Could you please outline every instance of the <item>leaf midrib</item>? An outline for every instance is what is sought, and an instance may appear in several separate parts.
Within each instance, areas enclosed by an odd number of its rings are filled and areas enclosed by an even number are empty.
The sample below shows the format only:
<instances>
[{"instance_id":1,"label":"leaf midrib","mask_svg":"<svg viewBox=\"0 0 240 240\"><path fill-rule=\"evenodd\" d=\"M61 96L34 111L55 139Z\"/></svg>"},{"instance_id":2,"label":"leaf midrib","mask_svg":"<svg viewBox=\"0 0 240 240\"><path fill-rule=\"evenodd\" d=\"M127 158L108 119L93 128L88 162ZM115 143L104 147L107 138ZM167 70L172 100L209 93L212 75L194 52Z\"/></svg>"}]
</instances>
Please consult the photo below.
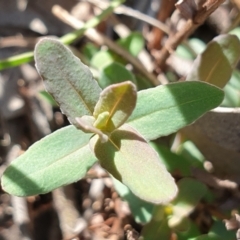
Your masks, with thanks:
<instances>
[{"instance_id":1,"label":"leaf midrib","mask_svg":"<svg viewBox=\"0 0 240 240\"><path fill-rule=\"evenodd\" d=\"M106 126L107 126L110 120L111 118L112 120L112 117L114 114L117 107L123 98L123 96L124 96L126 92L123 92L113 107L106 122Z\"/></svg>"},{"instance_id":2,"label":"leaf midrib","mask_svg":"<svg viewBox=\"0 0 240 240\"><path fill-rule=\"evenodd\" d=\"M217 67L220 62L221 59L218 59L218 60L211 69L205 80L205 82L209 82L210 84L210 79L213 74L213 73Z\"/></svg>"},{"instance_id":3,"label":"leaf midrib","mask_svg":"<svg viewBox=\"0 0 240 240\"><path fill-rule=\"evenodd\" d=\"M86 103L84 100L83 96L80 90L78 91L74 86L67 76L66 77L66 73L62 72L61 69L59 69L59 67L57 68L61 71L62 76L64 76L66 81L68 82L71 87L77 94L84 105L85 106L85 110L86 108L92 116L93 114L93 113L90 108ZM80 115L79 117L81 117Z\"/></svg>"},{"instance_id":4,"label":"leaf midrib","mask_svg":"<svg viewBox=\"0 0 240 240\"><path fill-rule=\"evenodd\" d=\"M57 159L58 160L53 161L48 165L41 169L34 171L29 174L28 174L23 177L17 180L20 181L24 179L27 179L34 174L39 173L46 170L48 168L62 160L67 157L71 155L77 153L75 152L79 151L88 145L88 143L85 144L78 148L65 155L64 156Z\"/></svg>"}]
</instances>

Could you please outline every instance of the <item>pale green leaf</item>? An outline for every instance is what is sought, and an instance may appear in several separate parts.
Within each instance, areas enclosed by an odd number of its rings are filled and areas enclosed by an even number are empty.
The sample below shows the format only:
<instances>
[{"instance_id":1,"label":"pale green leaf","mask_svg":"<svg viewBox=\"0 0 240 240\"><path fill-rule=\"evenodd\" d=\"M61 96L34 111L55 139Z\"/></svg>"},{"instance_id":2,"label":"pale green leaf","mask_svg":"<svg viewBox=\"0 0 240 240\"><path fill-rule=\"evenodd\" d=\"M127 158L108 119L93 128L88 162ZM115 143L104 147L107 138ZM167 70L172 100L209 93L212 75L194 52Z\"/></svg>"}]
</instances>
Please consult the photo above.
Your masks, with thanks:
<instances>
[{"instance_id":1,"label":"pale green leaf","mask_svg":"<svg viewBox=\"0 0 240 240\"><path fill-rule=\"evenodd\" d=\"M183 142L178 148L177 153L186 159L190 164L191 162L191 166L204 169L203 168L203 163L204 165L205 158L199 150L194 144L194 143L188 140L188 141Z\"/></svg>"},{"instance_id":2,"label":"pale green leaf","mask_svg":"<svg viewBox=\"0 0 240 240\"><path fill-rule=\"evenodd\" d=\"M38 94L40 98L44 99L44 101L45 101L51 105L51 106L56 107L58 106L56 102L52 96L52 95L47 92L44 90L42 92L41 90Z\"/></svg>"},{"instance_id":3,"label":"pale green leaf","mask_svg":"<svg viewBox=\"0 0 240 240\"><path fill-rule=\"evenodd\" d=\"M88 144L91 134L86 134L72 126L68 126L49 135L32 145L26 152L11 163L2 176L2 186L5 191L13 195L20 196L24 196L47 193L48 192L63 185L66 185L76 181L84 177L89 168L97 161L90 149Z\"/></svg>"},{"instance_id":4,"label":"pale green leaf","mask_svg":"<svg viewBox=\"0 0 240 240\"><path fill-rule=\"evenodd\" d=\"M105 123L100 129L104 131L110 132L119 127L126 121L131 114L136 104L137 93L135 85L129 81L125 82L111 85L106 88L101 92L99 101L97 103L94 110L94 116L96 120L101 113L108 112L109 114Z\"/></svg>"},{"instance_id":5,"label":"pale green leaf","mask_svg":"<svg viewBox=\"0 0 240 240\"><path fill-rule=\"evenodd\" d=\"M176 239L181 240L189 240L189 239L200 235L201 234L199 229L196 223L189 219L190 220L189 223L190 223L189 228L187 231L182 232L178 232L177 234L178 238Z\"/></svg>"},{"instance_id":6,"label":"pale green leaf","mask_svg":"<svg viewBox=\"0 0 240 240\"><path fill-rule=\"evenodd\" d=\"M201 235L195 238L187 239L190 240L227 240L225 239L224 239L217 235L210 233L211 234L207 234Z\"/></svg>"},{"instance_id":7,"label":"pale green leaf","mask_svg":"<svg viewBox=\"0 0 240 240\"><path fill-rule=\"evenodd\" d=\"M181 208L182 211L178 213L183 215L186 216L196 207L196 205L205 194L207 190L206 186L202 183L192 178L182 178L178 183L179 192L177 196L172 202L173 207L173 211L174 211Z\"/></svg>"},{"instance_id":8,"label":"pale green leaf","mask_svg":"<svg viewBox=\"0 0 240 240\"><path fill-rule=\"evenodd\" d=\"M141 236L140 236L139 240L169 240L171 237L172 231L169 227L168 224L168 220L165 215L164 210L164 206L160 205L156 205L158 206L155 206L153 212L153 216L150 222L146 224L143 228L141 232Z\"/></svg>"},{"instance_id":9,"label":"pale green leaf","mask_svg":"<svg viewBox=\"0 0 240 240\"><path fill-rule=\"evenodd\" d=\"M173 174L175 174L173 173L179 174L182 176L190 176L191 174L191 169L193 165L193 163L188 161L188 160L183 157L172 152L171 151L170 149L162 145L154 143L155 142L150 142L150 144L157 152L161 161L163 162L167 169L167 170Z\"/></svg>"},{"instance_id":10,"label":"pale green leaf","mask_svg":"<svg viewBox=\"0 0 240 240\"><path fill-rule=\"evenodd\" d=\"M66 114L71 123L77 126L75 118L85 115L92 115L101 91L100 87L94 79L88 67L83 64L78 58L58 40L47 38L40 40L35 49L35 56L36 66L39 73L44 80L44 83L47 91L53 95L55 99L59 104L63 113Z\"/></svg>"},{"instance_id":11,"label":"pale green leaf","mask_svg":"<svg viewBox=\"0 0 240 240\"><path fill-rule=\"evenodd\" d=\"M226 107L240 107L240 71L238 70L234 70L231 78L227 85L224 88L225 96L221 106Z\"/></svg>"},{"instance_id":12,"label":"pale green leaf","mask_svg":"<svg viewBox=\"0 0 240 240\"><path fill-rule=\"evenodd\" d=\"M150 203L144 201L135 196L130 190L130 189L119 181L114 178L113 179L114 186L119 195L125 200L127 201L133 216L136 222L139 223L145 224L151 220L152 214L153 209L154 205Z\"/></svg>"},{"instance_id":13,"label":"pale green leaf","mask_svg":"<svg viewBox=\"0 0 240 240\"><path fill-rule=\"evenodd\" d=\"M187 76L186 80L191 80L202 81L210 83L222 88L224 87L231 77L232 69L236 64L239 59L240 55L240 43L237 37L233 35L222 35L213 39L207 46L204 52L197 57L193 64L192 68Z\"/></svg>"},{"instance_id":14,"label":"pale green leaf","mask_svg":"<svg viewBox=\"0 0 240 240\"><path fill-rule=\"evenodd\" d=\"M136 56L137 56L144 47L144 39L141 33L139 32L132 32L130 35L124 38L119 39L117 42L118 44L128 51L131 55Z\"/></svg>"},{"instance_id":15,"label":"pale green leaf","mask_svg":"<svg viewBox=\"0 0 240 240\"><path fill-rule=\"evenodd\" d=\"M220 87L224 87L230 78L231 76L232 69L227 59L224 55L222 51L220 46L216 42L213 42L209 43L206 49L202 54L198 56L194 62L191 70L188 74L186 80L189 81L202 81L210 83Z\"/></svg>"},{"instance_id":16,"label":"pale green leaf","mask_svg":"<svg viewBox=\"0 0 240 240\"><path fill-rule=\"evenodd\" d=\"M132 83L136 84L136 80L134 76L131 71L127 70L125 66L119 63L115 62L112 63L103 68L100 74L100 76L98 80L99 84L102 88L106 88L108 86L112 84L123 82L128 80L134 82Z\"/></svg>"},{"instance_id":17,"label":"pale green leaf","mask_svg":"<svg viewBox=\"0 0 240 240\"><path fill-rule=\"evenodd\" d=\"M240 39L240 27L237 27L235 28L229 32L229 33L234 35L238 37L239 41Z\"/></svg>"},{"instance_id":18,"label":"pale green leaf","mask_svg":"<svg viewBox=\"0 0 240 240\"><path fill-rule=\"evenodd\" d=\"M170 218L169 222L169 226L173 228L182 225L182 221L186 221L184 219L192 212L198 203L205 194L206 194L207 190L206 186L202 183L194 179L188 178L182 178L178 183L179 192L176 198L173 200L172 205L173 216Z\"/></svg>"},{"instance_id":19,"label":"pale green leaf","mask_svg":"<svg viewBox=\"0 0 240 240\"><path fill-rule=\"evenodd\" d=\"M235 240L236 238L236 231L231 231L227 230L226 225L226 223L225 222L221 220L215 219L213 223L209 232L209 234L213 234L214 236L214 234L220 237L221 237L222 240Z\"/></svg>"},{"instance_id":20,"label":"pale green leaf","mask_svg":"<svg viewBox=\"0 0 240 240\"><path fill-rule=\"evenodd\" d=\"M175 52L176 55L184 59L191 60L193 59L193 55L189 48L189 47L184 44L182 44L178 46Z\"/></svg>"},{"instance_id":21,"label":"pale green leaf","mask_svg":"<svg viewBox=\"0 0 240 240\"><path fill-rule=\"evenodd\" d=\"M218 106L222 102L224 94L222 90L209 84L202 82L192 81L194 82L186 82L174 83L149 89L138 92L136 107L128 120L128 124L136 129L146 140L152 140L161 136L165 136L175 132L196 120L208 111Z\"/></svg>"},{"instance_id":22,"label":"pale green leaf","mask_svg":"<svg viewBox=\"0 0 240 240\"><path fill-rule=\"evenodd\" d=\"M0 71L5 69L10 68L21 65L22 64L30 62L33 60L33 52L28 52L13 56L6 59L0 59Z\"/></svg>"},{"instance_id":23,"label":"pale green leaf","mask_svg":"<svg viewBox=\"0 0 240 240\"><path fill-rule=\"evenodd\" d=\"M107 65L111 64L115 62L123 63L127 63L126 62L123 58L112 51L110 50L102 50L97 53L92 57L91 61L91 65L97 69L100 70L107 66ZM141 34L142 33L134 32L125 38L119 39L117 42L120 46L134 56L137 56L144 46L144 40ZM124 80L128 80L130 79L126 79Z\"/></svg>"},{"instance_id":24,"label":"pale green leaf","mask_svg":"<svg viewBox=\"0 0 240 240\"><path fill-rule=\"evenodd\" d=\"M240 42L237 36L233 35L225 34L221 35L220 35L214 38L213 41L218 43L219 44L224 55L228 60L229 63L232 68L234 69L236 65L239 60L240 56Z\"/></svg>"},{"instance_id":25,"label":"pale green leaf","mask_svg":"<svg viewBox=\"0 0 240 240\"><path fill-rule=\"evenodd\" d=\"M167 240L171 239L172 231L169 227L168 224L167 219L165 219L162 221L157 221L153 219L153 220L146 225L144 227L141 233L139 240Z\"/></svg>"},{"instance_id":26,"label":"pale green leaf","mask_svg":"<svg viewBox=\"0 0 240 240\"><path fill-rule=\"evenodd\" d=\"M197 38L192 38L188 40L189 44L196 54L200 54L205 50L206 46L206 44L201 40Z\"/></svg>"},{"instance_id":27,"label":"pale green leaf","mask_svg":"<svg viewBox=\"0 0 240 240\"><path fill-rule=\"evenodd\" d=\"M97 46L90 42L89 42L85 44L81 50L84 55L85 58L89 61L91 61L92 57L98 52L99 52L99 48Z\"/></svg>"},{"instance_id":28,"label":"pale green leaf","mask_svg":"<svg viewBox=\"0 0 240 240\"><path fill-rule=\"evenodd\" d=\"M100 70L110 64L114 62L115 58L111 51L107 50L103 50L98 52L92 57L91 61L91 65L95 68Z\"/></svg>"},{"instance_id":29,"label":"pale green leaf","mask_svg":"<svg viewBox=\"0 0 240 240\"><path fill-rule=\"evenodd\" d=\"M164 165L160 161L157 154L139 134L134 129L124 124L122 127L114 131L109 137L109 141L105 143L101 143L96 136L91 139L90 144L95 154L103 168L104 168L117 179L127 186L138 197L146 201L154 203L165 203L171 201L175 196L177 192L176 185L173 178L167 171Z\"/></svg>"}]
</instances>

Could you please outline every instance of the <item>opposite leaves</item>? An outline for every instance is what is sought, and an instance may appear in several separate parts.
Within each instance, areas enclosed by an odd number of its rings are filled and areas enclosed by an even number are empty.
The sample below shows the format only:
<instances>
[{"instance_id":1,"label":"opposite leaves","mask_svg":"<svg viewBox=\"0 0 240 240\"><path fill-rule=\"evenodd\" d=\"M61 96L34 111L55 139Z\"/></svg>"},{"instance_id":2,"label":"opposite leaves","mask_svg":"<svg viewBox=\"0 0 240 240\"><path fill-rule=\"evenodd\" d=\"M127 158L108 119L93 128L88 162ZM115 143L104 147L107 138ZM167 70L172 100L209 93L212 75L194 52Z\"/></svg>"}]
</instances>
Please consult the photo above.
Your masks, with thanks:
<instances>
[{"instance_id":1,"label":"opposite leaves","mask_svg":"<svg viewBox=\"0 0 240 240\"><path fill-rule=\"evenodd\" d=\"M69 184L82 178L90 167L95 163L97 158L102 166L117 179L125 184L140 198L153 203L165 203L173 199L176 194L177 190L174 180L160 161L158 155L148 144L145 139L149 140L175 132L181 128L194 121L206 112L219 105L223 98L223 92L214 86L201 82L188 82L171 84L141 91L137 94L135 85L129 81L109 86L102 91L92 76L90 70L63 45L57 40L47 38L40 41L36 46L35 55L37 69L44 80L46 88L59 104L61 109L75 127L71 126L55 132L36 143L25 153L16 160L12 162L2 177L3 190L15 195L24 196L45 193L63 185ZM88 144L90 139L91 151ZM124 124L128 120L129 126Z\"/></svg>"}]
</instances>

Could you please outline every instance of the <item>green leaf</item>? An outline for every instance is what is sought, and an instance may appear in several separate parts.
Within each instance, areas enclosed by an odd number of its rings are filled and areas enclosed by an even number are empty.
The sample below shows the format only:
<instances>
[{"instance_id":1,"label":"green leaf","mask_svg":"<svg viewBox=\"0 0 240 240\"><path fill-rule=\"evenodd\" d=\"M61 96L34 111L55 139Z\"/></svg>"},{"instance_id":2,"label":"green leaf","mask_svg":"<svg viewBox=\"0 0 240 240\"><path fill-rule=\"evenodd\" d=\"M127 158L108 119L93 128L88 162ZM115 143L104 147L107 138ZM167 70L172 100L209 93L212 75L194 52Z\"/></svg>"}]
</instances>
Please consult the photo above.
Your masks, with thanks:
<instances>
[{"instance_id":1,"label":"green leaf","mask_svg":"<svg viewBox=\"0 0 240 240\"><path fill-rule=\"evenodd\" d=\"M232 70L230 65L227 59L224 55L222 51L220 45L215 42L211 42L203 53L197 57L193 64L192 68L190 72L187 76L186 80L202 81L210 83L220 87L223 88L228 81L230 79Z\"/></svg>"},{"instance_id":2,"label":"green leaf","mask_svg":"<svg viewBox=\"0 0 240 240\"><path fill-rule=\"evenodd\" d=\"M121 57L112 51L110 50L105 50L101 51L100 51L94 55L91 61L91 65L97 69L100 70L112 63L115 62L125 63L126 61ZM127 37L125 38L119 39L117 42L121 47L125 49L131 54L134 56L137 56L144 46L144 40L141 34L137 32L134 32ZM124 80L128 80L130 79L126 79Z\"/></svg>"},{"instance_id":3,"label":"green leaf","mask_svg":"<svg viewBox=\"0 0 240 240\"><path fill-rule=\"evenodd\" d=\"M10 57L6 59L1 59L0 62L0 70L1 70L5 69L10 68L21 65L22 64L30 62L33 60L33 52L25 52L27 53L23 53L16 56Z\"/></svg>"},{"instance_id":4,"label":"green leaf","mask_svg":"<svg viewBox=\"0 0 240 240\"><path fill-rule=\"evenodd\" d=\"M188 178L182 178L178 183L179 192L177 196L172 202L173 208L172 206L173 215L169 220L169 225L171 228L176 227L181 224L185 217L186 218L192 212L202 197L206 194L207 190L206 186L202 183L194 179Z\"/></svg>"},{"instance_id":5,"label":"green leaf","mask_svg":"<svg viewBox=\"0 0 240 240\"><path fill-rule=\"evenodd\" d=\"M181 144L180 145L178 148L177 154L181 155L184 159L188 161L192 168L193 167L205 169L203 167L203 164L205 160L205 158L199 150L194 144L194 143L190 141L186 141Z\"/></svg>"},{"instance_id":6,"label":"green leaf","mask_svg":"<svg viewBox=\"0 0 240 240\"><path fill-rule=\"evenodd\" d=\"M66 114L71 123L78 127L75 118L85 115L92 115L101 91L100 87L94 79L88 67L83 64L78 58L58 40L47 38L40 40L35 49L35 56L36 66L39 73L44 80L45 86L48 92L52 94L60 106L63 113Z\"/></svg>"},{"instance_id":7,"label":"green leaf","mask_svg":"<svg viewBox=\"0 0 240 240\"><path fill-rule=\"evenodd\" d=\"M99 48L97 47L93 44L89 42L87 43L86 43L82 49L81 48L82 52L87 60L90 61L95 54L99 51Z\"/></svg>"},{"instance_id":8,"label":"green leaf","mask_svg":"<svg viewBox=\"0 0 240 240\"><path fill-rule=\"evenodd\" d=\"M59 106L58 105L52 96L52 95L47 92L43 90L44 91L41 91L38 93L40 97L41 98L43 99L51 105L51 106L55 107Z\"/></svg>"},{"instance_id":9,"label":"green leaf","mask_svg":"<svg viewBox=\"0 0 240 240\"><path fill-rule=\"evenodd\" d=\"M236 238L236 231L230 231L226 229L225 223L221 220L215 220L209 232L210 234L214 234L220 237L221 237L221 239L235 240Z\"/></svg>"},{"instance_id":10,"label":"green leaf","mask_svg":"<svg viewBox=\"0 0 240 240\"><path fill-rule=\"evenodd\" d=\"M123 82L129 80L136 84L136 80L134 76L130 71L125 68L125 66L119 63L115 62L112 63L103 68L100 74L99 80L98 81L101 88L105 88L111 84Z\"/></svg>"},{"instance_id":11,"label":"green leaf","mask_svg":"<svg viewBox=\"0 0 240 240\"><path fill-rule=\"evenodd\" d=\"M152 83L146 78L140 75L136 75L136 77L135 75L136 79L138 90L141 90L149 88L154 87Z\"/></svg>"},{"instance_id":12,"label":"green leaf","mask_svg":"<svg viewBox=\"0 0 240 240\"><path fill-rule=\"evenodd\" d=\"M109 137L109 141L105 143L101 143L97 136L93 137L90 142L91 147L103 168L104 168L117 179L127 186L138 197L146 201L154 203L165 203L172 200L176 194L177 190L174 180L160 161L157 154L139 134L134 129L124 124L122 127L114 131Z\"/></svg>"},{"instance_id":13,"label":"green leaf","mask_svg":"<svg viewBox=\"0 0 240 240\"><path fill-rule=\"evenodd\" d=\"M240 27L237 27L235 28L229 32L229 33L234 35L238 37L239 41L240 39Z\"/></svg>"},{"instance_id":14,"label":"green leaf","mask_svg":"<svg viewBox=\"0 0 240 240\"><path fill-rule=\"evenodd\" d=\"M206 46L206 44L202 41L196 38L192 38L188 40L188 44L187 42L183 42L182 44L178 46L176 50L176 54L185 59L190 59L190 60L194 59L196 54L200 54L205 50Z\"/></svg>"},{"instance_id":15,"label":"green leaf","mask_svg":"<svg viewBox=\"0 0 240 240\"><path fill-rule=\"evenodd\" d=\"M214 38L213 41L218 43L219 44L224 55L228 60L229 63L232 68L234 69L239 60L240 56L240 42L237 36L233 35L225 34L224 35L220 35Z\"/></svg>"},{"instance_id":16,"label":"green leaf","mask_svg":"<svg viewBox=\"0 0 240 240\"><path fill-rule=\"evenodd\" d=\"M192 222L189 218L190 222L189 220L190 225L188 230L184 232L178 232L177 234L178 238L176 239L181 240L189 240L189 239L197 236L201 234L200 233L198 226L197 227L196 223Z\"/></svg>"},{"instance_id":17,"label":"green leaf","mask_svg":"<svg viewBox=\"0 0 240 240\"><path fill-rule=\"evenodd\" d=\"M153 216L150 222L143 227L139 240L170 240L172 232L168 225L168 220L165 214L164 213L164 206L160 205L156 205L158 206L155 206L153 212Z\"/></svg>"},{"instance_id":18,"label":"green leaf","mask_svg":"<svg viewBox=\"0 0 240 240\"><path fill-rule=\"evenodd\" d=\"M222 90L206 83L193 81L194 82L186 82L174 83L140 91L138 94L136 107L128 120L128 124L137 130L146 140L152 140L162 136L165 136L175 132L196 120L208 111L218 106L223 99L224 94Z\"/></svg>"},{"instance_id":19,"label":"green leaf","mask_svg":"<svg viewBox=\"0 0 240 240\"><path fill-rule=\"evenodd\" d=\"M167 219L162 220L164 221L159 221L153 220L150 222L145 226L144 227L142 231L141 236L139 239L140 240L170 240L171 238L172 232L168 225Z\"/></svg>"},{"instance_id":20,"label":"green leaf","mask_svg":"<svg viewBox=\"0 0 240 240\"><path fill-rule=\"evenodd\" d=\"M150 145L156 150L158 154L160 159L166 167L168 171L172 173L180 173L181 176L190 176L191 174L191 172L192 164L187 160L183 157L172 152L171 151L170 149L164 146L150 142Z\"/></svg>"},{"instance_id":21,"label":"green leaf","mask_svg":"<svg viewBox=\"0 0 240 240\"><path fill-rule=\"evenodd\" d=\"M119 181L114 178L113 179L114 186L119 195L125 200L127 201L133 215L136 222L139 223L145 224L151 220L152 214L153 209L154 205L150 203L144 201L140 199L133 194L128 187L124 185Z\"/></svg>"},{"instance_id":22,"label":"green leaf","mask_svg":"<svg viewBox=\"0 0 240 240\"><path fill-rule=\"evenodd\" d=\"M199 237L188 239L191 240L227 240L223 238L221 238L221 237L211 233L210 234L206 234L198 236Z\"/></svg>"},{"instance_id":23,"label":"green leaf","mask_svg":"<svg viewBox=\"0 0 240 240\"><path fill-rule=\"evenodd\" d=\"M50 191L63 185L66 185L76 181L84 177L89 168L97 161L90 149L88 144L91 134L86 134L72 126L68 126L49 135L32 145L26 152L11 163L2 176L2 186L5 191L13 195L20 196L25 196L45 193Z\"/></svg>"},{"instance_id":24,"label":"green leaf","mask_svg":"<svg viewBox=\"0 0 240 240\"><path fill-rule=\"evenodd\" d=\"M192 60L193 59L193 55L191 51L189 49L185 44L182 44L178 46L175 53L176 53L176 55L184 59Z\"/></svg>"},{"instance_id":25,"label":"green leaf","mask_svg":"<svg viewBox=\"0 0 240 240\"><path fill-rule=\"evenodd\" d=\"M240 71L238 70L234 70L231 78L227 85L224 87L225 97L221 105L221 106L228 107L240 107Z\"/></svg>"},{"instance_id":26,"label":"green leaf","mask_svg":"<svg viewBox=\"0 0 240 240\"><path fill-rule=\"evenodd\" d=\"M104 131L111 132L122 125L128 118L131 114L136 104L137 93L135 85L129 81L125 82L111 85L104 89L100 95L100 98L98 102L95 107L94 114L96 120L101 113L108 112L109 114L105 123L100 129Z\"/></svg>"},{"instance_id":27,"label":"green leaf","mask_svg":"<svg viewBox=\"0 0 240 240\"><path fill-rule=\"evenodd\" d=\"M114 62L115 58L111 51L107 50L102 50L95 54L91 60L91 65L95 68L99 70L103 69L105 67L110 64Z\"/></svg>"},{"instance_id":28,"label":"green leaf","mask_svg":"<svg viewBox=\"0 0 240 240\"><path fill-rule=\"evenodd\" d=\"M210 83L222 88L224 87L231 77L232 69L236 64L239 59L240 55L240 43L237 37L233 35L222 35L217 37L207 45L207 47L204 52L197 57L193 65L191 70L187 76L186 80L191 80L202 81Z\"/></svg>"},{"instance_id":29,"label":"green leaf","mask_svg":"<svg viewBox=\"0 0 240 240\"><path fill-rule=\"evenodd\" d=\"M206 44L201 40L197 38L191 38L190 40L189 38L189 42L188 40L190 46L191 46L195 53L200 54L205 50L206 46Z\"/></svg>"},{"instance_id":30,"label":"green leaf","mask_svg":"<svg viewBox=\"0 0 240 240\"><path fill-rule=\"evenodd\" d=\"M144 39L141 33L139 32L133 32L125 38L122 38L117 41L118 44L128 51L131 55L136 56L137 56L144 47Z\"/></svg>"}]
</instances>

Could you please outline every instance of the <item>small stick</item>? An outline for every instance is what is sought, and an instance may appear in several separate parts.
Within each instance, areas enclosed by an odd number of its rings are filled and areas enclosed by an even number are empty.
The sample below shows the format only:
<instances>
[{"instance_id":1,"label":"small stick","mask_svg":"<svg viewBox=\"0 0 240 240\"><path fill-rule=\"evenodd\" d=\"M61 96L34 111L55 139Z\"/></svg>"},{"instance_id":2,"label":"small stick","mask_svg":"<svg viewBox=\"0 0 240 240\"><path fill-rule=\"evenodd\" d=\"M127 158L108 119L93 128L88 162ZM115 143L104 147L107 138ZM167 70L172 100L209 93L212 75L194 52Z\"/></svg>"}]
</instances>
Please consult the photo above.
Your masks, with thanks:
<instances>
[{"instance_id":1,"label":"small stick","mask_svg":"<svg viewBox=\"0 0 240 240\"><path fill-rule=\"evenodd\" d=\"M102 45L106 45L109 49L113 51L125 59L130 63L143 75L148 78L151 83L155 85L160 85L159 81L153 74L149 73L139 60L130 54L124 49L112 41L112 40L101 34L95 29L89 29L85 32L85 36L87 37L98 45L100 46ZM71 15L64 9L61 7L57 5L55 5L52 10L54 15L56 16L64 22L68 24L74 28L80 28L83 24L82 22L75 18Z\"/></svg>"},{"instance_id":2,"label":"small stick","mask_svg":"<svg viewBox=\"0 0 240 240\"><path fill-rule=\"evenodd\" d=\"M193 17L188 19L185 24L185 25L182 29L171 36L170 36L161 50L160 49L158 63L161 68L165 65L167 59L170 55L177 47L180 43L184 40L202 24L204 23L204 22L212 12L216 10L224 1L225 0L206 0L201 6L197 9L193 9L196 10L196 13L194 12ZM177 8L180 3L177 3L176 6Z\"/></svg>"},{"instance_id":3,"label":"small stick","mask_svg":"<svg viewBox=\"0 0 240 240\"><path fill-rule=\"evenodd\" d=\"M121 14L132 17L147 23L157 28L158 28L167 34L171 33L170 32L170 30L167 25L162 22L151 17L145 14L126 6L122 5L114 9L114 13L119 14ZM101 8L104 8L109 5L107 2L96 0L84 0L91 3Z\"/></svg>"}]
</instances>

